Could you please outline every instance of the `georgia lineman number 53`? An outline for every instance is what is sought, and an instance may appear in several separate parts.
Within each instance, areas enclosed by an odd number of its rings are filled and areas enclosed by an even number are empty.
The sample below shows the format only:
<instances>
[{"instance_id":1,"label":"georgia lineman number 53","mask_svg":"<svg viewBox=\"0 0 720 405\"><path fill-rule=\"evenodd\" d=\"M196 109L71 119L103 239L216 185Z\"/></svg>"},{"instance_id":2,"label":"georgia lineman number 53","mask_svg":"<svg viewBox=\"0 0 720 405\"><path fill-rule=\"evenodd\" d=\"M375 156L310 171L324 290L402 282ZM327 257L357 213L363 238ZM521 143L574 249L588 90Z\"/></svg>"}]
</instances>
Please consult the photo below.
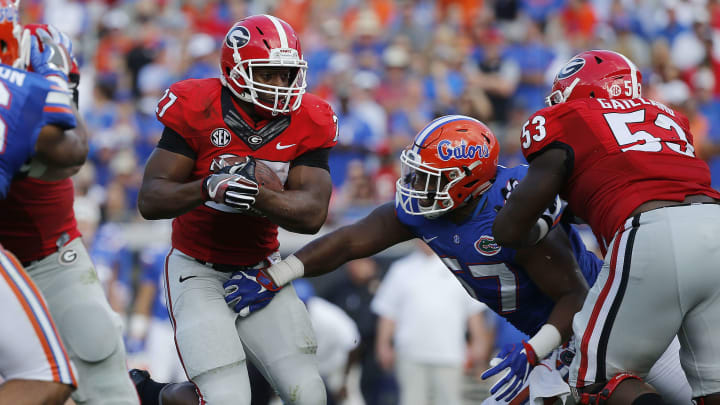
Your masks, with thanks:
<instances>
[{"instance_id":1,"label":"georgia lineman number 53","mask_svg":"<svg viewBox=\"0 0 720 405\"><path fill-rule=\"evenodd\" d=\"M658 114L653 124L663 130L673 132L677 135L677 139L670 139L670 132L663 138L658 137L645 130L637 130L633 133L630 129L629 124L642 124L645 119L645 110L637 110L632 112L622 113L608 113L602 114L622 152L631 151L660 152L665 144L672 151L694 158L694 147L689 142L683 128L667 115L662 113ZM545 126L546 119L538 114L530 121L526 121L522 128L522 148L528 149L533 141L539 142L546 138L547 132Z\"/></svg>"}]
</instances>

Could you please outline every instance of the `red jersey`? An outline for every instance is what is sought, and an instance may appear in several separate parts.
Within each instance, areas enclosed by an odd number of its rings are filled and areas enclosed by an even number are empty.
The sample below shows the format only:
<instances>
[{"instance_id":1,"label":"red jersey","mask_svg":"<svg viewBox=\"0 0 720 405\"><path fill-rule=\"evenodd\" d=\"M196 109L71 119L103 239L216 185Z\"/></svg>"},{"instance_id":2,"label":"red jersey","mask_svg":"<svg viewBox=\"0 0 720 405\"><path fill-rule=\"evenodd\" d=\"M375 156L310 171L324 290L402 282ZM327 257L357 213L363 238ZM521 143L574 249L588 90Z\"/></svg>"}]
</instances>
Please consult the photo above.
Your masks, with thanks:
<instances>
[{"instance_id":1,"label":"red jersey","mask_svg":"<svg viewBox=\"0 0 720 405\"><path fill-rule=\"evenodd\" d=\"M568 177L560 196L568 201L573 212L586 221L592 228L601 245L605 248L620 226L639 205L652 200L683 201L687 195L703 194L720 199L720 194L710 186L710 174L707 164L695 156L688 120L685 116L655 101L646 99L600 99L588 98L575 100L539 110L524 124L521 139L523 153L529 162L539 153L549 148L565 148L568 152Z\"/></svg>"},{"instance_id":2,"label":"red jersey","mask_svg":"<svg viewBox=\"0 0 720 405\"><path fill-rule=\"evenodd\" d=\"M31 178L13 181L6 199L0 201L0 242L8 250L15 254L20 261L24 263L44 258L58 250L57 242L63 234L67 234L66 243L80 235L73 211L74 193L72 180L68 179L55 182L47 182Z\"/></svg>"},{"instance_id":3,"label":"red jersey","mask_svg":"<svg viewBox=\"0 0 720 405\"><path fill-rule=\"evenodd\" d=\"M188 182L203 178L211 173L211 166L214 158L221 155L252 156L271 167L282 181L286 181L292 162L299 157L313 150L329 148L337 143L337 119L327 102L311 94L304 94L300 108L290 114L254 123L236 103L234 96L221 83L219 79L190 79L173 84L159 103L156 111L158 120L181 136L195 155L195 165ZM230 207L212 202L208 202L174 219L172 233L172 246L193 257L207 262L234 265L254 265L278 250L277 225L264 218L244 214Z\"/></svg>"}]
</instances>

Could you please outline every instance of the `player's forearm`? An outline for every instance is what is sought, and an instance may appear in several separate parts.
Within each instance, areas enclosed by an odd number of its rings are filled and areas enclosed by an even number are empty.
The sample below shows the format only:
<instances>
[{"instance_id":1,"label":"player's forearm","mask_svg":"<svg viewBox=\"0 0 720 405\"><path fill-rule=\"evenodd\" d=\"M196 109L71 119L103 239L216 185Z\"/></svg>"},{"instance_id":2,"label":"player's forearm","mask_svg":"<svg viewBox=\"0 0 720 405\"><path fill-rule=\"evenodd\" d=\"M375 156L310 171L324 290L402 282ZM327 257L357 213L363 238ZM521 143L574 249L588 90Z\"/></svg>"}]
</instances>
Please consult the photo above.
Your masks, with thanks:
<instances>
[{"instance_id":1,"label":"player's forearm","mask_svg":"<svg viewBox=\"0 0 720 405\"><path fill-rule=\"evenodd\" d=\"M89 151L89 138L90 136L89 131L81 115L77 109L76 105L73 104L72 108L76 119L76 127L72 131L78 145L80 149L84 149L84 151L80 150L76 152L78 157L82 159L81 165L85 160Z\"/></svg>"},{"instance_id":2,"label":"player's forearm","mask_svg":"<svg viewBox=\"0 0 720 405\"><path fill-rule=\"evenodd\" d=\"M65 131L61 140L50 156L44 156L48 163L48 167L55 169L76 169L70 175L74 175L85 162L89 151L89 146L88 141L89 137L89 133L84 121L75 107L73 105L73 109L76 120L76 127Z\"/></svg>"},{"instance_id":3,"label":"player's forearm","mask_svg":"<svg viewBox=\"0 0 720 405\"><path fill-rule=\"evenodd\" d=\"M268 273L275 283L279 286L284 285L295 279L302 277L314 277L329 273L348 261L370 256L388 247L387 245L379 245L373 242L363 243L362 238L356 237L363 232L358 232L356 224L344 227L323 236L306 245L294 254L269 268ZM372 241L372 234L367 237Z\"/></svg>"},{"instance_id":4,"label":"player's forearm","mask_svg":"<svg viewBox=\"0 0 720 405\"><path fill-rule=\"evenodd\" d=\"M202 193L202 179L187 183L179 183L161 179L152 179L144 182L138 196L138 210L144 218L149 220L158 219L173 218L187 212L196 207L204 202L204 197Z\"/></svg>"},{"instance_id":5,"label":"player's forearm","mask_svg":"<svg viewBox=\"0 0 720 405\"><path fill-rule=\"evenodd\" d=\"M304 276L310 277L319 276L333 271L349 261L365 257L371 256L381 250L368 249L360 240L362 238L357 234L353 232L351 226L346 226L321 237L311 242L295 253L295 256L303 262L304 266Z\"/></svg>"},{"instance_id":6,"label":"player's forearm","mask_svg":"<svg viewBox=\"0 0 720 405\"><path fill-rule=\"evenodd\" d=\"M579 311L582 307L585 295L585 289L583 292L567 294L556 301L555 306L548 319L547 323L543 325L537 333L529 339L527 343L532 347L538 362L548 356L551 352L569 339L572 333L572 322L574 314Z\"/></svg>"},{"instance_id":7,"label":"player's forearm","mask_svg":"<svg viewBox=\"0 0 720 405\"><path fill-rule=\"evenodd\" d=\"M265 214L270 220L283 228L293 232L307 234L314 234L318 232L326 220L328 211L328 201L322 198L316 198L311 192L289 190L278 192L267 190L261 190L256 199L255 207Z\"/></svg>"},{"instance_id":8,"label":"player's forearm","mask_svg":"<svg viewBox=\"0 0 720 405\"><path fill-rule=\"evenodd\" d=\"M581 310L586 295L586 291L582 292L567 294L557 300L553 309L548 319L547 323L556 327L561 336L562 343L568 340L572 334L572 323L575 313Z\"/></svg>"},{"instance_id":9,"label":"player's forearm","mask_svg":"<svg viewBox=\"0 0 720 405\"><path fill-rule=\"evenodd\" d=\"M353 224L342 227L313 241L286 259L272 266L268 270L269 275L278 286L284 285L296 278L307 276L318 276L334 270L348 261L371 256L383 250L401 242L411 239L415 236L401 225L395 217L393 203L387 203L377 208L365 218Z\"/></svg>"},{"instance_id":10,"label":"player's forearm","mask_svg":"<svg viewBox=\"0 0 720 405\"><path fill-rule=\"evenodd\" d=\"M47 168L61 169L83 165L86 159L88 151L87 136L84 126L69 130L64 130L57 126L53 125L45 125L41 130L35 145L36 155L32 158Z\"/></svg>"},{"instance_id":11,"label":"player's forearm","mask_svg":"<svg viewBox=\"0 0 720 405\"><path fill-rule=\"evenodd\" d=\"M500 222L496 219L495 223L492 228L494 237L496 242L503 246L511 247L517 249L532 246L538 242L547 232L547 230L543 233L537 218L533 223L528 224L524 223L509 223L499 216Z\"/></svg>"}]
</instances>

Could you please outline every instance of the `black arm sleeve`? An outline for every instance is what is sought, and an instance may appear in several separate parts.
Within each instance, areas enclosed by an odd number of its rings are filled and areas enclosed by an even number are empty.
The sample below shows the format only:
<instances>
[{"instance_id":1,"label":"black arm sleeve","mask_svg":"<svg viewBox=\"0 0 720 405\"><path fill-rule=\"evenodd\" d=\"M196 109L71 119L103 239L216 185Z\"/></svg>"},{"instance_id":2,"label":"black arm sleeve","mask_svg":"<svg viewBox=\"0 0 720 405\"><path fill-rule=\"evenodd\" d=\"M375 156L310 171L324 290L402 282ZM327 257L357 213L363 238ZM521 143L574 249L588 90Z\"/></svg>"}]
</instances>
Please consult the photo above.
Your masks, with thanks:
<instances>
[{"instance_id":1,"label":"black arm sleeve","mask_svg":"<svg viewBox=\"0 0 720 405\"><path fill-rule=\"evenodd\" d=\"M329 156L330 148L323 148L321 149L316 149L309 151L298 157L292 161L290 167L301 166L307 166L321 168L330 171L328 162Z\"/></svg>"},{"instance_id":2,"label":"black arm sleeve","mask_svg":"<svg viewBox=\"0 0 720 405\"><path fill-rule=\"evenodd\" d=\"M158 143L157 147L163 149L176 153L181 154L195 160L197 156L196 152L192 149L185 139L178 133L172 129L166 126L163 131L161 138Z\"/></svg>"}]
</instances>

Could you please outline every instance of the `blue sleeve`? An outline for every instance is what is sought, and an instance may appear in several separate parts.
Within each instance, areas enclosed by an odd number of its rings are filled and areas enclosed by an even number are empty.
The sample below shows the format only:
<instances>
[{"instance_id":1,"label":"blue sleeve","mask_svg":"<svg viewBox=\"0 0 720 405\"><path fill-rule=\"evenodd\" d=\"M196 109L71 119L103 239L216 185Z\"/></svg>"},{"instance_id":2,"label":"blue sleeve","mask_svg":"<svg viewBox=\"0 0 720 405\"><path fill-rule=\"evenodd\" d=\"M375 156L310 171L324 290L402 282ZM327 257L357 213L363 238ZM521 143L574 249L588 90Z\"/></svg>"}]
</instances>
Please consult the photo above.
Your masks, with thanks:
<instances>
[{"instance_id":1,"label":"blue sleeve","mask_svg":"<svg viewBox=\"0 0 720 405\"><path fill-rule=\"evenodd\" d=\"M43 112L43 125L55 125L65 130L75 128L77 124L76 118L73 110L72 99L72 93L67 89L67 85L62 86L50 80L42 78L46 81L45 85L50 88L45 97Z\"/></svg>"}]
</instances>

